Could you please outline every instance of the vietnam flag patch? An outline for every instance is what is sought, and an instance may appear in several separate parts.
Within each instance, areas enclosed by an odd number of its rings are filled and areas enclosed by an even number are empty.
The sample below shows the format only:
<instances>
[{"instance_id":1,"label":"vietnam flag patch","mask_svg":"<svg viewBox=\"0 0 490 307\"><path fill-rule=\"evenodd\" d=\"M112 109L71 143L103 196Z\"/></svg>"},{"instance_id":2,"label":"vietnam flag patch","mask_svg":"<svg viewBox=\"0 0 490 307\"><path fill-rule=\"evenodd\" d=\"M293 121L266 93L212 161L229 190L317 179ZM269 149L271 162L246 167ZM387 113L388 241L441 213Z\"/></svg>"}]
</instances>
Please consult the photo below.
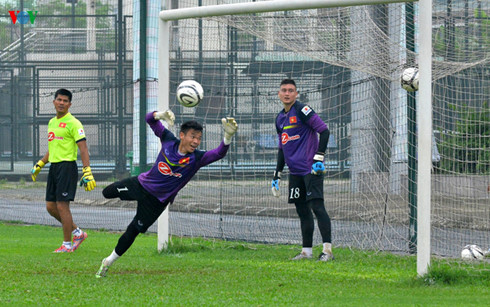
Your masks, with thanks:
<instances>
[{"instance_id":1,"label":"vietnam flag patch","mask_svg":"<svg viewBox=\"0 0 490 307\"><path fill-rule=\"evenodd\" d=\"M178 163L181 164L188 164L190 160L190 158L188 157L184 157L186 158L181 158Z\"/></svg>"},{"instance_id":2,"label":"vietnam flag patch","mask_svg":"<svg viewBox=\"0 0 490 307\"><path fill-rule=\"evenodd\" d=\"M293 116L289 118L289 122L290 124L294 124L297 123L297 117L295 116Z\"/></svg>"},{"instance_id":3,"label":"vietnam flag patch","mask_svg":"<svg viewBox=\"0 0 490 307\"><path fill-rule=\"evenodd\" d=\"M59 125L60 128L65 128L66 127L66 123L61 122Z\"/></svg>"}]
</instances>

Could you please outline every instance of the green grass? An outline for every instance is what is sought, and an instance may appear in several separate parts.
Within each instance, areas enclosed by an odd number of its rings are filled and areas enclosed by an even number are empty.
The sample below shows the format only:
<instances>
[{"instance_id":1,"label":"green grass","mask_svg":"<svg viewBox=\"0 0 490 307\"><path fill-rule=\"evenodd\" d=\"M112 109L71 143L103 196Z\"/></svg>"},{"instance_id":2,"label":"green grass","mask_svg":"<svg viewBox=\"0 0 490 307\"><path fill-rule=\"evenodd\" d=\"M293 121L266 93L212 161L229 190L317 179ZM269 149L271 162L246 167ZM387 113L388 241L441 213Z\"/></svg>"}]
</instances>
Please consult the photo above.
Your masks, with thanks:
<instances>
[{"instance_id":1,"label":"green grass","mask_svg":"<svg viewBox=\"0 0 490 307\"><path fill-rule=\"evenodd\" d=\"M44 306L56 304L86 306L131 306L154 305L185 306L366 306L418 305L423 306L450 306L487 304L490 298L490 276L487 265L434 259L432 271L424 278L416 278L416 258L412 256L399 256L387 253L357 252L347 249L335 249L336 260L327 264L310 260L294 262L287 260L298 252L299 246L281 245L267 245L207 239L173 238L169 250L160 254L156 252L156 234L140 235L129 251L111 267L106 278L98 279L94 276L102 259L112 252L120 234L88 230L89 237L76 252L69 254L52 254L53 250L60 246L62 236L60 228L43 226L28 226L12 223L0 223L0 305L40 305ZM315 247L315 255L320 252Z\"/></svg>"},{"instance_id":2,"label":"green grass","mask_svg":"<svg viewBox=\"0 0 490 307\"><path fill-rule=\"evenodd\" d=\"M27 181L23 178L19 179L19 181L17 182L9 182L7 179L3 178L4 179L0 179L0 190L18 189L21 188L39 188L44 187L46 186L46 182L39 182L41 181L32 182L29 178L29 181Z\"/></svg>"}]
</instances>

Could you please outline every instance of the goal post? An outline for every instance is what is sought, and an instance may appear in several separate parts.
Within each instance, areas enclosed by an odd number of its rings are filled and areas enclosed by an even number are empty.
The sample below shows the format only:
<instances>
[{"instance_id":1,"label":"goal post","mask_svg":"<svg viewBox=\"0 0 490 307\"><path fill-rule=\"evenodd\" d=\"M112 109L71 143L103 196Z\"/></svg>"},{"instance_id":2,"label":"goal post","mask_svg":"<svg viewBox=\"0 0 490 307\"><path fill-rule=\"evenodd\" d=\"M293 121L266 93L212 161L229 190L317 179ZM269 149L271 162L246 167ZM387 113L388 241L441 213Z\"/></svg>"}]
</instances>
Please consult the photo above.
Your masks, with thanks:
<instances>
[{"instance_id":1,"label":"goal post","mask_svg":"<svg viewBox=\"0 0 490 307\"><path fill-rule=\"evenodd\" d=\"M431 79L432 44L431 37L431 31L426 29L432 29L432 18L431 14L432 0L420 0L420 25L424 30L420 31L421 38L419 42L420 76L419 105L425 109L418 112L418 132L417 136L418 146L418 165L417 180L418 184L417 197L418 202L417 245L417 273L424 276L430 265L430 225L431 167L432 129L431 116L432 112ZM159 15L159 86L158 107L162 109L169 108L170 60L170 23L174 20L232 15L239 15L280 11L342 7L409 2L414 1L384 0L313 0L309 1L293 0L277 0L275 1L266 1L215 5L187 8L162 10ZM166 247L168 243L169 226L168 207L166 213L158 219L158 247L159 251Z\"/></svg>"},{"instance_id":2,"label":"goal post","mask_svg":"<svg viewBox=\"0 0 490 307\"><path fill-rule=\"evenodd\" d=\"M158 91L157 106L159 111L163 111L169 109L169 89L170 79L169 75L170 55L169 45L170 39L170 26L169 22L166 22L159 19L158 46L158 77L159 81L158 86ZM169 208L167 207L158 219L157 224L157 250L160 252L168 247L169 233ZM162 0L164 10L168 6L168 1ZM166 41L166 44L162 43Z\"/></svg>"},{"instance_id":3,"label":"goal post","mask_svg":"<svg viewBox=\"0 0 490 307\"><path fill-rule=\"evenodd\" d=\"M419 112L417 112L417 121L418 125L417 142L418 161L417 168L417 273L421 276L426 274L430 265L431 245L431 183L432 153L431 155L433 130L432 123L432 27L432 0L420 0L420 28L422 29L419 34L420 40L419 49L419 67L420 73L419 96Z\"/></svg>"}]
</instances>

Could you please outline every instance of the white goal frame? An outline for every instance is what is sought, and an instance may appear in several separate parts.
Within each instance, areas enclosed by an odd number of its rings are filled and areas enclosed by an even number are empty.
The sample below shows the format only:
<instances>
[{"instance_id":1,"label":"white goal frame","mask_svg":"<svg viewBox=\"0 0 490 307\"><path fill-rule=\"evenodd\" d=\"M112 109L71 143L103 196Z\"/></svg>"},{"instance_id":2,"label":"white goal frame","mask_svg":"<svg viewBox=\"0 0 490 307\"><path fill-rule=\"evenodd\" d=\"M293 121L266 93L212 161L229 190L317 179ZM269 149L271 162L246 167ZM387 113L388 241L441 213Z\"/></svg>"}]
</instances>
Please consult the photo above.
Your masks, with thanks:
<instances>
[{"instance_id":1,"label":"white goal frame","mask_svg":"<svg viewBox=\"0 0 490 307\"><path fill-rule=\"evenodd\" d=\"M418 127L417 140L418 144L417 149L418 162L417 171L417 272L419 276L425 275L430 265L431 243L430 239L431 235L430 221L431 203L431 173L432 163L431 159L432 113L432 0L419 0L419 20L420 24L419 39L419 70L420 76L418 100L422 109L417 112L417 119ZM170 1L166 0L163 5L163 10L159 13L158 60L158 77L159 81L158 96L158 110L165 110L169 108L169 88L170 22L174 20L229 15L233 15L281 11L325 8L355 6L409 2L416 2L412 0L281 0L213 5L198 7L175 9L166 9ZM169 231L169 219L167 208L158 220L158 252L168 247Z\"/></svg>"}]
</instances>

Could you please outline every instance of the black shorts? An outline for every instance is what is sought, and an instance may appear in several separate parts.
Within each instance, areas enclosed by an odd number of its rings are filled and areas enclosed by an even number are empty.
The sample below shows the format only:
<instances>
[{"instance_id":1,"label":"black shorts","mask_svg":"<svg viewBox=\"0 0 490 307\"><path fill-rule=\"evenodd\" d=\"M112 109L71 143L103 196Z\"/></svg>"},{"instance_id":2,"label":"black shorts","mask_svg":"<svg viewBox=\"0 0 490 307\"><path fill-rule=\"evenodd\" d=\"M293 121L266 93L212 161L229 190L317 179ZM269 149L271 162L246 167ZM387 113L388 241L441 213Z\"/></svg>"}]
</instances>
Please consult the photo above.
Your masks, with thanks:
<instances>
[{"instance_id":1,"label":"black shorts","mask_svg":"<svg viewBox=\"0 0 490 307\"><path fill-rule=\"evenodd\" d=\"M318 175L308 174L304 176L290 175L289 176L288 203L305 202L314 199L322 199L323 201L324 196L323 187L324 175Z\"/></svg>"},{"instance_id":2,"label":"black shorts","mask_svg":"<svg viewBox=\"0 0 490 307\"><path fill-rule=\"evenodd\" d=\"M51 163L49 170L46 189L46 201L54 202L59 201L73 201L75 197L78 181L78 170L77 166L76 161L62 161L64 162Z\"/></svg>"},{"instance_id":3,"label":"black shorts","mask_svg":"<svg viewBox=\"0 0 490 307\"><path fill-rule=\"evenodd\" d=\"M133 221L132 221L141 233L145 233L150 226L154 223L163 212L168 205L168 201L164 203L160 202L157 198L149 193L139 182L138 178L135 176L114 183L105 188L103 193L109 195L111 198L118 197L122 200L137 200L137 211Z\"/></svg>"}]
</instances>

